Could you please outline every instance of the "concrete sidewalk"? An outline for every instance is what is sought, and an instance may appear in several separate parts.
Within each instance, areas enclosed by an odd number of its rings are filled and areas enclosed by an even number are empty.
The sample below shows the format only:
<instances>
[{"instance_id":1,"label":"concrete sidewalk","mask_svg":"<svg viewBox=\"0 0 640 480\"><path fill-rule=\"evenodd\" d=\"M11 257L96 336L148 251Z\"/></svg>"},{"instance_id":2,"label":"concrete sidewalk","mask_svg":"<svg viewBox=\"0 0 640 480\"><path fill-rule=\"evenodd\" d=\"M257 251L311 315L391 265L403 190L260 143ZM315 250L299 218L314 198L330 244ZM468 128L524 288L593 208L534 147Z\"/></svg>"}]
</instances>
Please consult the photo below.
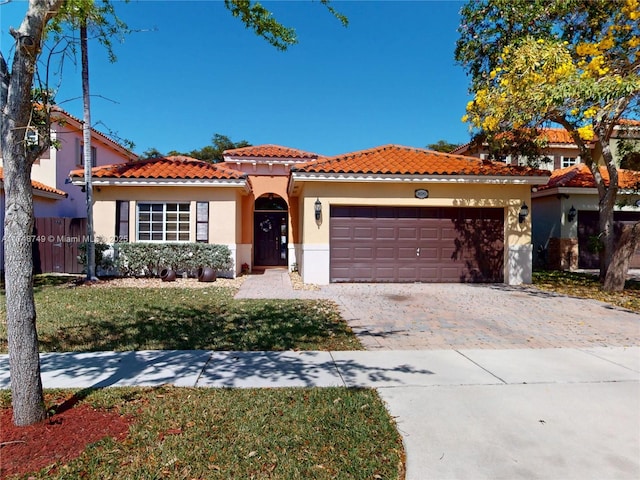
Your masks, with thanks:
<instances>
[{"instance_id":1,"label":"concrete sidewalk","mask_svg":"<svg viewBox=\"0 0 640 480\"><path fill-rule=\"evenodd\" d=\"M444 478L517 478L640 479L640 347L602 347L586 349L446 350L401 351L277 352L149 351L130 352L46 353L41 355L44 388L77 388L167 384L195 387L319 387L339 386L376 388L396 420L404 441L407 455L407 479ZM9 388L8 356L0 357L0 388Z\"/></svg>"}]
</instances>

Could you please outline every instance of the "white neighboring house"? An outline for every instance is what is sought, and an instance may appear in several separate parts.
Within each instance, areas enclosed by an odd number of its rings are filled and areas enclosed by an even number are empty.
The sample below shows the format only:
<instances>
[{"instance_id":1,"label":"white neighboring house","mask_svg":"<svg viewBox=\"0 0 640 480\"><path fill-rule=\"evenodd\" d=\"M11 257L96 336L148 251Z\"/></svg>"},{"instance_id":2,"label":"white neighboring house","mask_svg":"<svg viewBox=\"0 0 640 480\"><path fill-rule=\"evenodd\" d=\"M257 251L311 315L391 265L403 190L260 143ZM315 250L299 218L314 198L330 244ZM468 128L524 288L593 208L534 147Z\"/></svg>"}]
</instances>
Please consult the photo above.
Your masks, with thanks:
<instances>
[{"instance_id":1,"label":"white neighboring house","mask_svg":"<svg viewBox=\"0 0 640 480\"><path fill-rule=\"evenodd\" d=\"M36 219L49 218L79 219L86 218L86 195L83 190L82 186L74 185L69 181L69 171L83 167L83 148L82 121L62 109L56 108L52 111L51 133L52 139L58 144L58 148L51 147L34 163L31 174L34 197L34 215ZM137 155L99 131L92 129L92 146L93 166L124 163L138 159ZM4 214L5 210L4 193L4 183L3 178L0 187L0 219L4 234ZM0 247L0 272L4 272L4 243ZM0 169L3 165L3 160L0 156Z\"/></svg>"}]
</instances>

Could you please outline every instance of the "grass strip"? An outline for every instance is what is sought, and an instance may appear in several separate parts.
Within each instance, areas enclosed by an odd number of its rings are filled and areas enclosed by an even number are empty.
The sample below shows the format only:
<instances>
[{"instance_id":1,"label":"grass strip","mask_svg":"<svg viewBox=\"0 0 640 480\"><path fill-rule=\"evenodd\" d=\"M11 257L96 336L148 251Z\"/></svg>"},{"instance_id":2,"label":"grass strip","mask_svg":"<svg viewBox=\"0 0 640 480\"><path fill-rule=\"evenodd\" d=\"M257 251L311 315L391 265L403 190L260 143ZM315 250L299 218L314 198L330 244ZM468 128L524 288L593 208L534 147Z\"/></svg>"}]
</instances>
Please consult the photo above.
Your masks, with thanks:
<instances>
[{"instance_id":1,"label":"grass strip","mask_svg":"<svg viewBox=\"0 0 640 480\"><path fill-rule=\"evenodd\" d=\"M236 350L241 351L282 350L358 350L362 347L340 315L335 303L323 300L234 300L234 289L217 287L196 289L184 288L99 288L63 284L39 286L35 292L38 332L41 352L121 351L178 349L183 350ZM0 322L0 352L7 353L6 322ZM5 302L3 297L0 301L0 315L5 318Z\"/></svg>"},{"instance_id":2,"label":"grass strip","mask_svg":"<svg viewBox=\"0 0 640 480\"><path fill-rule=\"evenodd\" d=\"M76 459L28 474L23 478L44 479L96 478L105 479L191 479L228 478L315 479L343 478L356 479L402 479L404 456L401 438L375 390L342 388L266 389L204 389L160 387L155 388L112 388L82 392L82 400L77 405L88 403L96 408L114 410L134 418L128 437L122 442L105 439L91 445ZM74 392L68 391L47 391L47 399L59 402ZM10 394L4 390L0 395L0 406L8 408Z\"/></svg>"}]
</instances>

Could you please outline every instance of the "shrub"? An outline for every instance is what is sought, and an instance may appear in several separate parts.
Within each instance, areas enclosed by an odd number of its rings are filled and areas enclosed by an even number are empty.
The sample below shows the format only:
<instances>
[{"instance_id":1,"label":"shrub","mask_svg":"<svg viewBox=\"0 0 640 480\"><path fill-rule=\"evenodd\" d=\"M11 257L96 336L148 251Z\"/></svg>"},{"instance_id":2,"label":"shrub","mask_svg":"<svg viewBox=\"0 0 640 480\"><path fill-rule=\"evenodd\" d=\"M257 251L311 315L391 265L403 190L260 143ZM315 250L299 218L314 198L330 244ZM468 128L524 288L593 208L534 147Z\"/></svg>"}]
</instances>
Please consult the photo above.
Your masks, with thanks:
<instances>
[{"instance_id":1,"label":"shrub","mask_svg":"<svg viewBox=\"0 0 640 480\"><path fill-rule=\"evenodd\" d=\"M100 270L107 271L114 267L114 263L112 257L108 254L108 250L112 247L106 243L105 243L99 238L94 242L95 260L95 266L96 270ZM88 244L86 242L78 245L78 253L79 251L78 259L79 263L83 265L83 273L86 273L87 249Z\"/></svg>"},{"instance_id":2,"label":"shrub","mask_svg":"<svg viewBox=\"0 0 640 480\"><path fill-rule=\"evenodd\" d=\"M219 272L229 272L234 268L230 250L227 246L199 243L119 243L115 245L118 270L122 276L157 276L163 268L169 268L180 274L184 273L191 274L200 267L210 267Z\"/></svg>"}]
</instances>

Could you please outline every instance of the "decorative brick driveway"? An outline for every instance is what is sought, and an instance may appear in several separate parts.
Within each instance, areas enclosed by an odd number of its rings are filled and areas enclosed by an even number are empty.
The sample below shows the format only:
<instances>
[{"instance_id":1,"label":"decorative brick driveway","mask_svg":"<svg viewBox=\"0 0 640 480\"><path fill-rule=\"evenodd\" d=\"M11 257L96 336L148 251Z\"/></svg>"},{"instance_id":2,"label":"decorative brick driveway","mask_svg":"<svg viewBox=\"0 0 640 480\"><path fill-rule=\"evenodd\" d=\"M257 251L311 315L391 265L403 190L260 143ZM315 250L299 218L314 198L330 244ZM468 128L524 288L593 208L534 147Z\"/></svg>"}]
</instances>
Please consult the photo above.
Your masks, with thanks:
<instances>
[{"instance_id":1,"label":"decorative brick driveway","mask_svg":"<svg viewBox=\"0 0 640 480\"><path fill-rule=\"evenodd\" d=\"M383 349L395 350L412 349L470 349L479 348L494 349L617 346L640 346L640 315L596 301L574 298L541 291L530 287L512 287L501 285L431 284L332 284L321 288L318 296L331 298L339 304L343 316L358 335L365 347L370 350Z\"/></svg>"}]
</instances>

